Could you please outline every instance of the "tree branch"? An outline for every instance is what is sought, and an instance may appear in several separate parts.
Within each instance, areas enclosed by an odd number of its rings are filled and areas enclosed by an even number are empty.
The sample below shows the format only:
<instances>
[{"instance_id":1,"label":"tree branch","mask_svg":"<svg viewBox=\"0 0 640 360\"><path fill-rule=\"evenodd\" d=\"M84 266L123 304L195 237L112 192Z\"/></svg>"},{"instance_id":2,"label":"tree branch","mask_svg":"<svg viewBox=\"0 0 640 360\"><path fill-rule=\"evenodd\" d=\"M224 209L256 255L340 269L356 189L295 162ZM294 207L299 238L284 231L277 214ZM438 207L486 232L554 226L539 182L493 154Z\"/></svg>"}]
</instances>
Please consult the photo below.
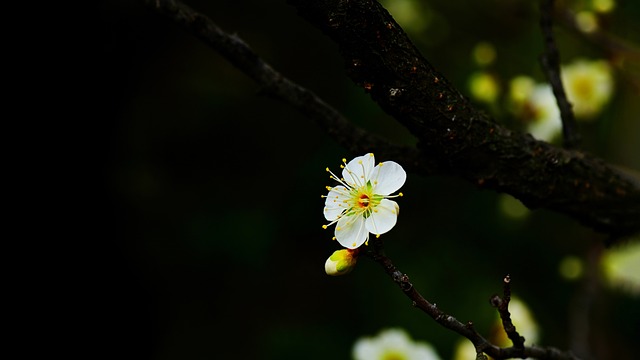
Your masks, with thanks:
<instances>
[{"instance_id":1,"label":"tree branch","mask_svg":"<svg viewBox=\"0 0 640 360\"><path fill-rule=\"evenodd\" d=\"M221 54L260 85L264 93L288 103L312 119L338 143L354 154L373 151L385 158L392 158L416 174L427 175L441 173L459 176L481 187L511 194L530 208L547 208L573 217L586 226L611 235L612 239L640 232L640 189L600 160L585 153L560 149L534 139L530 135L513 132L497 124L475 108L440 74L426 61L386 10L373 0L289 0L305 18L321 29L337 43L346 62L349 76L367 91L380 106L408 128L419 140L418 149L394 145L355 126L311 92L285 78L262 60L238 37L224 33L207 17L174 0L144 0L146 4L182 26Z\"/></svg>"},{"instance_id":2,"label":"tree branch","mask_svg":"<svg viewBox=\"0 0 640 360\"><path fill-rule=\"evenodd\" d=\"M562 118L564 146L567 148L575 148L579 141L579 135L577 132L575 118L572 110L572 106L568 100L563 86L560 71L560 56L555 42L552 28L553 22L554 4L554 0L541 0L540 10L541 10L540 26L544 37L545 51L540 60L555 97Z\"/></svg>"},{"instance_id":3,"label":"tree branch","mask_svg":"<svg viewBox=\"0 0 640 360\"><path fill-rule=\"evenodd\" d=\"M320 29L338 44L350 78L366 90L383 109L408 128L419 140L420 156L424 159L434 159L445 173L459 176L479 186L511 194L530 208L545 207L571 216L587 226L615 237L637 233L640 229L640 189L597 158L583 152L564 150L534 139L530 135L511 131L496 123L474 107L442 74L438 73L422 55L387 11L375 0L288 0L298 11L301 16Z\"/></svg>"},{"instance_id":4,"label":"tree branch","mask_svg":"<svg viewBox=\"0 0 640 360\"><path fill-rule=\"evenodd\" d=\"M491 343L475 330L472 322L464 324L452 316L447 314L423 297L410 281L408 276L400 271L384 253L382 240L375 238L370 240L371 246L367 247L364 254L380 264L386 272L401 289L406 296L411 300L413 305L427 314L440 325L465 337L473 343L478 353L485 353L495 359L524 358L531 357L539 359L579 359L569 352L564 352L556 348L551 347L525 346L524 339L517 334L510 319L506 323L511 325L511 329L505 329L514 342L514 347L501 348ZM505 299L500 299L500 314L506 313L508 318L508 293L508 283L505 279ZM518 336L515 340L511 336ZM503 316L503 325L506 320Z\"/></svg>"},{"instance_id":5,"label":"tree branch","mask_svg":"<svg viewBox=\"0 0 640 360\"><path fill-rule=\"evenodd\" d=\"M492 297L490 301L493 306L496 307L501 318L503 327L508 337L512 342L515 348L523 348L525 339L518 333L511 319L511 316L508 308L511 298L511 293L510 284L511 280L509 275L506 275L503 281L503 297L501 298L496 295Z\"/></svg>"},{"instance_id":6,"label":"tree branch","mask_svg":"<svg viewBox=\"0 0 640 360\"><path fill-rule=\"evenodd\" d=\"M295 83L283 76L262 59L238 36L225 33L209 18L195 11L183 3L173 0L144 0L147 6L166 16L181 26L218 52L232 64L257 83L261 88L261 93L287 103L311 119L335 141L353 154L359 154L365 152L375 152L383 158L393 159L406 165L409 170L431 173L436 171L436 163L428 159L422 159L417 149L411 147L395 145L380 137L370 133L352 123L331 106L326 103L311 91Z\"/></svg>"}]
</instances>

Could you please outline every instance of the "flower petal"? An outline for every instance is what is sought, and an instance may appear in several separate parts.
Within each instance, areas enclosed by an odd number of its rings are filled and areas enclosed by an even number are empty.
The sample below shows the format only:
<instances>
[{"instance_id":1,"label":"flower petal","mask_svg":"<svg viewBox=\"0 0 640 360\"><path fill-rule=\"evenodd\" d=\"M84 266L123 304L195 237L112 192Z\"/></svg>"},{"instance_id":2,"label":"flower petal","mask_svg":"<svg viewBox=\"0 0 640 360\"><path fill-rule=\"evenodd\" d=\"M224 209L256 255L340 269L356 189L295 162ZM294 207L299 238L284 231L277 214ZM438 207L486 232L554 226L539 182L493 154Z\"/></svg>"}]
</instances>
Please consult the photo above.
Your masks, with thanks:
<instances>
[{"instance_id":1,"label":"flower petal","mask_svg":"<svg viewBox=\"0 0 640 360\"><path fill-rule=\"evenodd\" d=\"M400 189L406 181L406 173L402 166L393 161L386 161L376 166L373 170L371 177L374 187L373 192L380 195L389 195Z\"/></svg>"},{"instance_id":2,"label":"flower petal","mask_svg":"<svg viewBox=\"0 0 640 360\"><path fill-rule=\"evenodd\" d=\"M394 201L386 199L382 199L379 205L374 210L371 215L366 219L365 224L367 230L372 233L377 235L386 233L394 227L397 221L397 216L399 212L399 205Z\"/></svg>"},{"instance_id":3,"label":"flower petal","mask_svg":"<svg viewBox=\"0 0 640 360\"><path fill-rule=\"evenodd\" d=\"M354 249L362 245L368 239L368 232L365 227L365 222L363 217L358 215L353 216L344 216L339 219L336 226L335 235L338 242L345 248Z\"/></svg>"},{"instance_id":4,"label":"flower petal","mask_svg":"<svg viewBox=\"0 0 640 360\"><path fill-rule=\"evenodd\" d=\"M342 172L342 176L347 184L351 185L353 187L359 187L366 184L367 180L369 180L372 171L375 165L375 159L373 153L369 153L362 156L357 157L350 161L345 167Z\"/></svg>"},{"instance_id":5,"label":"flower petal","mask_svg":"<svg viewBox=\"0 0 640 360\"><path fill-rule=\"evenodd\" d=\"M332 188L329 192L325 201L324 214L325 218L329 221L333 221L337 219L340 214L347 208L347 204L344 201L348 199L347 194L347 189L343 186L337 186Z\"/></svg>"}]
</instances>

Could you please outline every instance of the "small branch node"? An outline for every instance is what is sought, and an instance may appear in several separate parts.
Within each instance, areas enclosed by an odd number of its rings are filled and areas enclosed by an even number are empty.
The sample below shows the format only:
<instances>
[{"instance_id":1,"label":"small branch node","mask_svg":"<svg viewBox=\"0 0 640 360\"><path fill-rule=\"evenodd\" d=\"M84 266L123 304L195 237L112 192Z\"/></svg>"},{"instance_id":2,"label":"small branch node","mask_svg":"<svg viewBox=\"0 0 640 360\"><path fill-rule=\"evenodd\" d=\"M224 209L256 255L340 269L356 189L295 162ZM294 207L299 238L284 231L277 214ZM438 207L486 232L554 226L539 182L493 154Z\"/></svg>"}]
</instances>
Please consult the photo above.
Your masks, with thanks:
<instances>
[{"instance_id":1,"label":"small branch node","mask_svg":"<svg viewBox=\"0 0 640 360\"><path fill-rule=\"evenodd\" d=\"M496 308L500 308L501 307L503 302L501 298L497 295L493 295L490 299L489 301L492 306Z\"/></svg>"}]
</instances>

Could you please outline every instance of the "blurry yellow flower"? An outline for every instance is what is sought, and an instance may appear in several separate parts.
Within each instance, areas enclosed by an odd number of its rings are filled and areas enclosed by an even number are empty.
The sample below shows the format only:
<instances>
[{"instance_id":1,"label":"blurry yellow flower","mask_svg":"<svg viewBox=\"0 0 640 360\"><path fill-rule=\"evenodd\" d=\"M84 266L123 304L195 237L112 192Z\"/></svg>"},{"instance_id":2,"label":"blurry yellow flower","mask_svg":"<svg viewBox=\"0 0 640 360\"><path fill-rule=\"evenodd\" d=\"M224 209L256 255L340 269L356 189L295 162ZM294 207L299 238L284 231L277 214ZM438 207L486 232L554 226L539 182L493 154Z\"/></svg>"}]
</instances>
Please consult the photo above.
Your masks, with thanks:
<instances>
[{"instance_id":1,"label":"blurry yellow flower","mask_svg":"<svg viewBox=\"0 0 640 360\"><path fill-rule=\"evenodd\" d=\"M582 276L584 271L583 267L583 261L579 257L573 256L566 256L560 261L558 270L561 276L562 277L567 280L574 280L578 279Z\"/></svg>"},{"instance_id":2,"label":"blurry yellow flower","mask_svg":"<svg viewBox=\"0 0 640 360\"><path fill-rule=\"evenodd\" d=\"M431 15L422 9L423 2L414 0L384 0L380 2L389 12L398 23L406 32L418 33L426 29L431 19Z\"/></svg>"},{"instance_id":3,"label":"blurry yellow flower","mask_svg":"<svg viewBox=\"0 0 640 360\"><path fill-rule=\"evenodd\" d=\"M593 12L589 11L579 11L575 16L576 24L579 29L583 32L588 33L594 32L598 27L598 21L596 16Z\"/></svg>"},{"instance_id":4,"label":"blurry yellow flower","mask_svg":"<svg viewBox=\"0 0 640 360\"><path fill-rule=\"evenodd\" d=\"M468 360L475 359L477 354L475 347L467 338L462 338L458 340L455 346L453 355L452 360Z\"/></svg>"},{"instance_id":5,"label":"blurry yellow flower","mask_svg":"<svg viewBox=\"0 0 640 360\"><path fill-rule=\"evenodd\" d=\"M601 260L601 267L605 277L609 284L614 287L635 296L640 296L640 241L636 241L606 250Z\"/></svg>"},{"instance_id":6,"label":"blurry yellow flower","mask_svg":"<svg viewBox=\"0 0 640 360\"><path fill-rule=\"evenodd\" d=\"M592 0L593 2L592 6L593 6L594 11L601 13L607 13L613 11L616 5L615 0Z\"/></svg>"},{"instance_id":7,"label":"blurry yellow flower","mask_svg":"<svg viewBox=\"0 0 640 360\"><path fill-rule=\"evenodd\" d=\"M510 218L515 219L521 219L527 217L530 213L529 209L520 201L512 196L507 194L498 194L498 205L503 214Z\"/></svg>"},{"instance_id":8,"label":"blurry yellow flower","mask_svg":"<svg viewBox=\"0 0 640 360\"><path fill-rule=\"evenodd\" d=\"M470 76L469 83L469 87L472 97L480 101L488 103L494 103L498 96L500 91L500 87L498 83L493 75L487 72L476 72Z\"/></svg>"},{"instance_id":9,"label":"blurry yellow flower","mask_svg":"<svg viewBox=\"0 0 640 360\"><path fill-rule=\"evenodd\" d=\"M591 119L599 114L610 100L612 96L614 88L614 81L611 67L608 62L601 60L588 61L590 60L579 59L568 65L563 66L561 70L562 79L569 102L572 104L576 119Z\"/></svg>"},{"instance_id":10,"label":"blurry yellow flower","mask_svg":"<svg viewBox=\"0 0 640 360\"><path fill-rule=\"evenodd\" d=\"M491 43L487 42L480 42L473 48L473 57L475 61L478 65L483 66L489 65L495 61L496 56L496 52L495 48Z\"/></svg>"},{"instance_id":11,"label":"blurry yellow flower","mask_svg":"<svg viewBox=\"0 0 640 360\"><path fill-rule=\"evenodd\" d=\"M527 76L522 75L512 78L509 84L509 98L511 102L517 106L522 106L529 98L533 92L536 84L534 79Z\"/></svg>"}]
</instances>

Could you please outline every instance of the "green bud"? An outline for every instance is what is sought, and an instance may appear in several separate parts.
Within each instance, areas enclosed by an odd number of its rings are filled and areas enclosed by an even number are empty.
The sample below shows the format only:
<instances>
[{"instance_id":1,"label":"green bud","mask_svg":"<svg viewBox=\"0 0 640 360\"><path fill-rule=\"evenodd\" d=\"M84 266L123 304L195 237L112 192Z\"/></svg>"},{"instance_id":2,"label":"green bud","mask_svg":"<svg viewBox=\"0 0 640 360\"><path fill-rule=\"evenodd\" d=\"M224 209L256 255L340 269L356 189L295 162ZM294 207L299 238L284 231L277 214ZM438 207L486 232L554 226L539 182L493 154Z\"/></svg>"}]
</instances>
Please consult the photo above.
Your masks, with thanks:
<instances>
[{"instance_id":1,"label":"green bud","mask_svg":"<svg viewBox=\"0 0 640 360\"><path fill-rule=\"evenodd\" d=\"M352 271L356 264L357 260L357 249L342 249L336 251L329 257L325 263L325 271L328 275L333 276L338 276L342 275L347 274Z\"/></svg>"}]
</instances>

